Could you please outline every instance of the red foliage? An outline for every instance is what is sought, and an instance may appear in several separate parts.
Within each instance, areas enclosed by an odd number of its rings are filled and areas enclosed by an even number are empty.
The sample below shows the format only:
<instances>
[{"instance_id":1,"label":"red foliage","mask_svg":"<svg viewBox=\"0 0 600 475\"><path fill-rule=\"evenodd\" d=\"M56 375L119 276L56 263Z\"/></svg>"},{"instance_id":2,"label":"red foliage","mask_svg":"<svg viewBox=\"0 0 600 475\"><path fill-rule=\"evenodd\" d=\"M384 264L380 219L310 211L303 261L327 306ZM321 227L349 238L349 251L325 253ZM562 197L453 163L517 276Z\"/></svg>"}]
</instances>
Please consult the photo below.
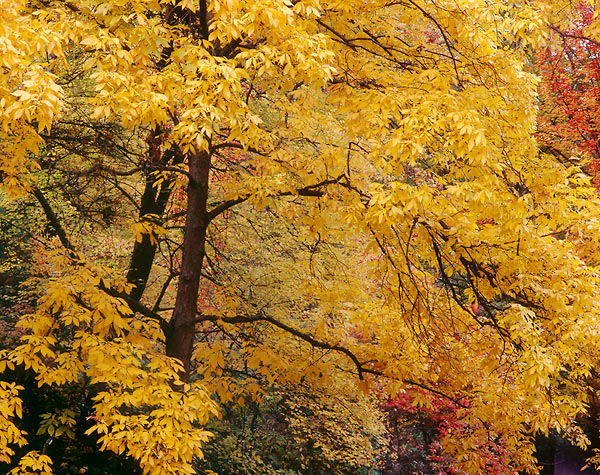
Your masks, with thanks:
<instances>
[{"instance_id":1,"label":"red foliage","mask_svg":"<svg viewBox=\"0 0 600 475\"><path fill-rule=\"evenodd\" d=\"M391 436L391 447L396 456L396 460L388 464L386 472L391 474L412 473L410 470L432 475L462 474L451 454L444 448L444 438L465 436L471 433L472 429L464 416L465 407L468 407L468 402L461 401L460 406L448 398L430 393L418 388L414 388L386 402L384 406ZM485 473L492 475L513 475L517 472L508 465L506 451L499 441L484 440L475 449L483 462ZM428 401L425 405L417 404L417 401Z\"/></svg>"},{"instance_id":2,"label":"red foliage","mask_svg":"<svg viewBox=\"0 0 600 475\"><path fill-rule=\"evenodd\" d=\"M589 160L584 169L593 176L594 183L600 188L600 45L585 37L585 28L591 23L594 13L592 6L581 3L576 8L577 18L572 21L571 27L560 32L554 32L551 38L550 46L537 52L535 58L536 67L541 76L540 91L540 105L538 121L538 138L541 144L561 153L566 158L585 157Z\"/></svg>"}]
</instances>

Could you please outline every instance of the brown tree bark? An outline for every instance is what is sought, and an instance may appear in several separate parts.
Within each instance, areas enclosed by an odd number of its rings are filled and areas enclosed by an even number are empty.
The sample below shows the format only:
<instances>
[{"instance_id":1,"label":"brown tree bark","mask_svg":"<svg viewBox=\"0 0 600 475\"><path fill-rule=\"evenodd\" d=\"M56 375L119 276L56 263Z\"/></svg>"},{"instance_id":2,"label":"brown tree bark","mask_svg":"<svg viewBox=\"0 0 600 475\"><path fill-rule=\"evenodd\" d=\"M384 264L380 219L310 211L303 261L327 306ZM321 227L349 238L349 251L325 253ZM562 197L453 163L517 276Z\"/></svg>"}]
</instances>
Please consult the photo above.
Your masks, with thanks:
<instances>
[{"instance_id":1,"label":"brown tree bark","mask_svg":"<svg viewBox=\"0 0 600 475\"><path fill-rule=\"evenodd\" d=\"M180 164L183 159L181 152L174 146L162 154L161 149L164 140L160 131L155 130L150 133L147 141L148 145L148 169L146 173L144 190L140 203L139 218L143 219L146 215L155 215L162 219L171 194L170 184L172 180L165 180L158 192L156 187L157 177L152 172L170 164ZM144 236L141 242L136 241L133 251L127 275L127 281L135 285L129 296L137 301L141 299L146 287L157 249L157 245L153 243L149 236Z\"/></svg>"},{"instance_id":2,"label":"brown tree bark","mask_svg":"<svg viewBox=\"0 0 600 475\"><path fill-rule=\"evenodd\" d=\"M168 356L177 358L182 362L184 369L183 379L187 380L189 373L194 337L197 308L197 303L201 272L205 254L205 247L207 220L207 202L209 185L210 163L210 154L206 152L199 152L189 157L189 181L187 189L187 208L184 235L181 268L176 297L175 308L166 333L166 351Z\"/></svg>"}]
</instances>

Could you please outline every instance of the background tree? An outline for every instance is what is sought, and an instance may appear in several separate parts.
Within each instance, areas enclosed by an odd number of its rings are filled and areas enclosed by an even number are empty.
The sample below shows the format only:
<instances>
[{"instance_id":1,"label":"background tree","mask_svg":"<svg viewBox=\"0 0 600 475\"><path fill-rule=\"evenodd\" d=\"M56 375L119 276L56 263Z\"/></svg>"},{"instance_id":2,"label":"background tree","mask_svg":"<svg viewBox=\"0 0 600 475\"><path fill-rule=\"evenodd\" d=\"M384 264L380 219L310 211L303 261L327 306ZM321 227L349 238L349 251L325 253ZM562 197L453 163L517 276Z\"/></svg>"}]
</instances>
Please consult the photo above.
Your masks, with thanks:
<instances>
[{"instance_id":1,"label":"background tree","mask_svg":"<svg viewBox=\"0 0 600 475\"><path fill-rule=\"evenodd\" d=\"M439 397L426 406L420 406L417 402L422 400L420 393L424 390L416 388L385 402L387 421L390 433L390 450L386 458L384 473L396 475L418 473L428 474L455 473L454 467L456 463L444 451L444 439L455 437L462 432L471 430L470 426L463 423L460 416L460 408L447 398ZM486 438L480 440L475 450L480 460L482 469L491 474L516 474L515 470L506 461L504 448L493 440Z\"/></svg>"},{"instance_id":2,"label":"background tree","mask_svg":"<svg viewBox=\"0 0 600 475\"><path fill-rule=\"evenodd\" d=\"M537 51L536 56L536 68L541 75L540 92L540 108L538 124L538 136L541 144L554 150L565 163L579 163L578 160L584 160L586 171L590 173L596 186L598 186L598 161L600 157L599 126L597 116L600 94L598 81L600 77L599 44L585 32L593 22L594 8L581 2L577 7L578 14L575 20L561 29L557 28L552 29L548 46Z\"/></svg>"},{"instance_id":3,"label":"background tree","mask_svg":"<svg viewBox=\"0 0 600 475\"><path fill-rule=\"evenodd\" d=\"M598 62L598 44L590 33L593 29L593 19L596 14L593 6L582 2L576 6L577 15L561 25L551 27L549 40L547 46L538 50L535 56L535 66L541 77L539 89L540 101L537 136L542 148L552 153L566 166L579 165L590 177L597 189L599 184L599 131L597 113L600 96L599 82L600 66ZM588 411L579 421L591 441L591 448L597 450L598 446L598 408L597 375L595 370L589 380ZM547 443L558 447L559 441L558 437L553 437ZM592 253L585 259L595 259ZM591 455L589 448L587 454ZM569 233L565 237L570 238Z\"/></svg>"}]
</instances>

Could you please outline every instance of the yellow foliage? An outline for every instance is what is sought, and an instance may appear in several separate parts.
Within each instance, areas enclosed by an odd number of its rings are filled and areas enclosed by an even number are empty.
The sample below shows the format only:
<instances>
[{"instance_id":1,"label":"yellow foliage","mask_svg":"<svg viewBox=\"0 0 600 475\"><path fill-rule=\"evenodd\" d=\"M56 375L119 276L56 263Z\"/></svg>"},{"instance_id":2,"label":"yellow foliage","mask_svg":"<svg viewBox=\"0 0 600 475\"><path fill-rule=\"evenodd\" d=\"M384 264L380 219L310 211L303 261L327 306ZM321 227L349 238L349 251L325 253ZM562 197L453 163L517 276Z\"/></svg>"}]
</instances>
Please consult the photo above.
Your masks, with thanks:
<instances>
[{"instance_id":1,"label":"yellow foliage","mask_svg":"<svg viewBox=\"0 0 600 475\"><path fill-rule=\"evenodd\" d=\"M205 232L227 244L227 259L220 276L202 274L208 297L189 323L195 365L167 357L177 317L159 305L149 312L122 297L132 283L71 249L47 253L52 274L35 311L19 321L26 333L18 347L1 355L0 370L20 365L35 372L39 385L65 385L85 377L104 388L95 396L93 432L103 449L134 457L147 475L193 473L192 462L210 435L203 426L219 413L215 401L245 403L277 385L301 388L309 381L319 402L308 402L300 388L294 398L323 415L323 427L339 420L342 405L320 387L341 388L359 378L362 389L379 388L392 396L411 384L462 401L473 432L445 441L461 470L477 474L479 461L473 450L485 429L507 441L512 466L533 472L532 440L535 434L557 429L584 444L574 420L586 410L586 381L600 360L599 199L578 169L566 167L540 152L534 139L537 81L528 64L531 48L544 44L548 24L568 16L570 2L435 1L339 0L213 0L206 2L146 0L79 0L34 4L21 0L5 0L0 5L0 173L4 192L16 198L34 190L46 171L40 171L46 138L73 106L67 72L76 59L84 65L80 75L90 90L83 110L95 124L118 124L137 138L153 130L162 132L158 154L175 149L182 161L167 171L187 178L186 198L171 201L184 208L192 193L201 187L202 223L189 216L183 233L178 234L179 212L163 228L161 216L143 215L133 226L134 240L158 246L168 238L185 247L173 260L200 257L197 271L218 267L205 256ZM1 383L0 404L0 458L6 461L25 440L11 419L19 417L18 387ZM354 412L345 431L355 429L372 402L351 389L344 396ZM68 434L74 416L48 413L41 431ZM21 471L51 473L47 457L32 452L20 462ZM353 463L365 463L370 449L367 435L357 435ZM106 172L113 179L165 172L145 164L130 172ZM193 175L200 156L212 169L203 182ZM194 280L183 272L175 285L169 279L161 296ZM188 251L184 240L200 227L201 244ZM333 458L342 456L320 438L319 446ZM303 430L320 432L298 417ZM264 241L248 237L253 226ZM599 32L597 20L589 29L590 36ZM223 219L234 208L237 219Z\"/></svg>"},{"instance_id":2,"label":"yellow foliage","mask_svg":"<svg viewBox=\"0 0 600 475\"><path fill-rule=\"evenodd\" d=\"M35 451L27 453L19 462L18 466L9 472L9 475L22 475L26 474L47 475L53 475L54 473L51 467L52 463L51 459L46 455L41 454Z\"/></svg>"},{"instance_id":3,"label":"yellow foliage","mask_svg":"<svg viewBox=\"0 0 600 475\"><path fill-rule=\"evenodd\" d=\"M10 463L10 457L16 452L10 447L15 445L22 446L26 444L25 434L17 427L11 419L22 417L22 402L18 395L19 390L23 389L17 385L0 381L0 462L6 463Z\"/></svg>"}]
</instances>

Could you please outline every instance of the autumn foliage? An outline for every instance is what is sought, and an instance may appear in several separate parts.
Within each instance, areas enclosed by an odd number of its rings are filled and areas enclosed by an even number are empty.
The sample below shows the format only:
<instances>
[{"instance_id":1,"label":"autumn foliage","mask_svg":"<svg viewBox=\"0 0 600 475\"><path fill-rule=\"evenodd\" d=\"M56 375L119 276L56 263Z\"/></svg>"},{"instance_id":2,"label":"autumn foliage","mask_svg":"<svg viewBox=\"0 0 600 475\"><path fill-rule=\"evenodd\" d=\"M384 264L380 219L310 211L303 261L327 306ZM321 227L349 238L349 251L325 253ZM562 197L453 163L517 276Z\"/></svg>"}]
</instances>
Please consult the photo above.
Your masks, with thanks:
<instances>
[{"instance_id":1,"label":"autumn foliage","mask_svg":"<svg viewBox=\"0 0 600 475\"><path fill-rule=\"evenodd\" d=\"M452 439L458 439L476 429L463 418L466 407L459 401L453 401L443 396L431 398L424 395L421 388L412 389L389 400L384 403L390 434L390 456L386 467L392 474L397 466L400 473L456 474L461 472L454 469L457 463L448 452L447 447L452 444ZM508 463L509 458L502 440L489 438L485 431L480 431L480 440L474 440L473 452L478 459L476 463L486 474L515 475L516 471Z\"/></svg>"},{"instance_id":2,"label":"autumn foliage","mask_svg":"<svg viewBox=\"0 0 600 475\"><path fill-rule=\"evenodd\" d=\"M593 177L594 182L597 187L600 155L600 127L598 111L600 104L600 44L585 33L592 22L595 14L592 6L582 3L577 6L577 17L563 30L552 30L549 45L536 51L536 67L541 75L540 90L540 108L538 124L538 137L542 145L550 147L559 154L566 163L579 164L583 161L584 167Z\"/></svg>"},{"instance_id":3,"label":"autumn foliage","mask_svg":"<svg viewBox=\"0 0 600 475\"><path fill-rule=\"evenodd\" d=\"M600 26L592 10L561 0L528 2L340 0L68 0L2 0L0 7L0 152L2 269L18 269L18 278L8 280L2 313L0 366L0 462L9 473L141 473L153 475L203 473L361 473L386 470L387 455L407 448L392 432L411 433L422 420L428 467L455 473L536 473L535 440L555 432L582 448L590 442L578 421L590 410L590 383L600 360L599 200L585 161L570 160L575 153L596 161L595 52ZM531 59L534 52L545 55L543 75L555 77L541 96ZM568 76L576 63L584 65L575 78ZM557 40L570 45L557 53Z\"/></svg>"}]
</instances>

